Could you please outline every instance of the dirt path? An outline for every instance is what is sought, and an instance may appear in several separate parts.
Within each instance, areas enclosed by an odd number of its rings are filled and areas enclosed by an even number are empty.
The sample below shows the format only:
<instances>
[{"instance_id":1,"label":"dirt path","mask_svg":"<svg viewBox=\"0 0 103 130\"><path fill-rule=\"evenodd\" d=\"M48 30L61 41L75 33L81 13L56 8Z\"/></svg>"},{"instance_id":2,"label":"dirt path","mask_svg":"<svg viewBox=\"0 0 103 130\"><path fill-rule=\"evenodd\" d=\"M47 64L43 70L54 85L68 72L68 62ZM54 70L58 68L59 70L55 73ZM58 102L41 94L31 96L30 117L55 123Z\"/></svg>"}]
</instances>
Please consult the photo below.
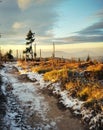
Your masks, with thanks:
<instances>
[{"instance_id":1,"label":"dirt path","mask_svg":"<svg viewBox=\"0 0 103 130\"><path fill-rule=\"evenodd\" d=\"M87 130L89 129L85 127L87 126L83 126L83 125L80 120L81 119L77 119L79 118L73 116L69 109L64 108L64 106L58 102L58 98L53 96L50 92L50 90L44 89L43 92L42 92L45 97L45 100L47 100L49 104L50 108L50 112L49 110L47 114L48 118L53 119L56 121L56 124L58 128L58 130Z\"/></svg>"},{"instance_id":2,"label":"dirt path","mask_svg":"<svg viewBox=\"0 0 103 130\"><path fill-rule=\"evenodd\" d=\"M6 113L6 97L3 93L1 89L2 82L1 79L1 74L0 77L0 130L3 130L3 126L4 124L3 119Z\"/></svg>"},{"instance_id":3,"label":"dirt path","mask_svg":"<svg viewBox=\"0 0 103 130\"><path fill-rule=\"evenodd\" d=\"M53 130L89 130L83 126L78 118L73 117L73 116L70 111L65 109L58 104L58 100L54 96L50 95L48 90L44 89L43 90L39 88L39 83L35 82L32 82L28 80L26 75L19 75L16 70L13 66L8 66L6 69L5 73L6 79L7 77L10 83L13 88L13 90L11 89L8 93L9 98L8 99L9 101L7 102L11 104L12 105L8 105L9 114L8 115L11 117L6 118L11 120L11 121L9 125L12 124L14 125L7 130L10 130ZM15 120L16 122L16 124L15 125L11 122ZM19 119L19 123L17 120L17 119ZM15 99L15 101L13 100L11 99ZM14 115L12 116L9 115Z\"/></svg>"}]
</instances>

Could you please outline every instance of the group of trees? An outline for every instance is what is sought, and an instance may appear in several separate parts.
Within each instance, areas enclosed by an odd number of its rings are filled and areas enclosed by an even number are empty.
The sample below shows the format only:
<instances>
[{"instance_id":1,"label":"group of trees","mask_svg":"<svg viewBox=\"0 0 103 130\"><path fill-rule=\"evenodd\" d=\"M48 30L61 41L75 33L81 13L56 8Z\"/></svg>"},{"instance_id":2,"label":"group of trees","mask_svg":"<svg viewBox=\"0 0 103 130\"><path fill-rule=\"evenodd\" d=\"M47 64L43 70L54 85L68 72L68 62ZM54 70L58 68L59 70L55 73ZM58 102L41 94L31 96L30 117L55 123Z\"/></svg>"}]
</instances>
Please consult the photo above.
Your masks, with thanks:
<instances>
[{"instance_id":1,"label":"group of trees","mask_svg":"<svg viewBox=\"0 0 103 130\"><path fill-rule=\"evenodd\" d=\"M36 53L36 48L34 53L33 51L33 43L35 40L35 36L34 38L35 33L33 33L30 29L28 33L27 32L26 41L26 46L27 46L25 50L23 52L25 55L26 60L31 60L29 59L33 60L33 58L36 59L37 54ZM53 42L53 52L52 56L54 59L55 55L55 45ZM87 62L91 60L90 56L88 55L86 60ZM78 61L80 62L80 57ZM36 46L35 45L35 47L36 47Z\"/></svg>"},{"instance_id":2,"label":"group of trees","mask_svg":"<svg viewBox=\"0 0 103 130\"><path fill-rule=\"evenodd\" d=\"M0 61L6 61L4 62L9 61L13 61L14 59L14 57L12 53L12 50L11 49L3 55L0 50Z\"/></svg>"},{"instance_id":3,"label":"group of trees","mask_svg":"<svg viewBox=\"0 0 103 130\"><path fill-rule=\"evenodd\" d=\"M33 53L33 43L35 40L34 35L36 34L31 32L33 31L29 30L28 34L27 32L26 41L26 49L22 52L25 54L25 58L28 60L33 60L34 57L36 60L36 52ZM12 55L12 50L11 49L7 52L4 54L3 55L0 48L0 61L6 61L4 62L8 61L12 61L14 58L13 53Z\"/></svg>"},{"instance_id":4,"label":"group of trees","mask_svg":"<svg viewBox=\"0 0 103 130\"><path fill-rule=\"evenodd\" d=\"M25 59L27 60L31 60L36 59L37 54L36 53L36 43L34 47L35 47L33 52L33 43L35 40L35 33L33 33L30 29L26 36L26 48L23 52L24 55L25 53ZM6 60L13 60L14 58L12 54L12 50L9 50L9 52L7 52L3 57L0 51L0 60L2 58ZM53 42L53 54L52 56L54 59L55 55L55 45ZM88 56L86 60L86 61L90 61L91 59L89 55ZM79 57L78 62L80 62L81 61Z\"/></svg>"},{"instance_id":5,"label":"group of trees","mask_svg":"<svg viewBox=\"0 0 103 130\"><path fill-rule=\"evenodd\" d=\"M28 34L27 32L26 41L26 49L22 52L25 54L25 58L28 60L33 60L33 56L36 60L36 52L33 53L33 43L35 40L34 35L36 34L31 32L33 31L29 30ZM11 49L3 55L1 51L1 48L0 50L0 61L6 61L4 62L8 61L12 61L14 58L13 53L12 55L12 50Z\"/></svg>"}]
</instances>

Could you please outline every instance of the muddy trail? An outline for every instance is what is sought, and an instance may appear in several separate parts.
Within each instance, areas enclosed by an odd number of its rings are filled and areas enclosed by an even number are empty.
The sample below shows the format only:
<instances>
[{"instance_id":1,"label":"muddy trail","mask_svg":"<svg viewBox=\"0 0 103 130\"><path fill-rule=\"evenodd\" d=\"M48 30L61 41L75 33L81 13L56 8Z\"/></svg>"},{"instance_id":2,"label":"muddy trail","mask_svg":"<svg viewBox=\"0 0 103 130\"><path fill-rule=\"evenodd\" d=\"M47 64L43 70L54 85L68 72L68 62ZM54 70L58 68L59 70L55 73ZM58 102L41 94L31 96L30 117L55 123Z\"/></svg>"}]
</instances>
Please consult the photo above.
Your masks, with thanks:
<instances>
[{"instance_id":1,"label":"muddy trail","mask_svg":"<svg viewBox=\"0 0 103 130\"><path fill-rule=\"evenodd\" d=\"M4 125L3 119L6 114L6 104L7 102L6 97L3 93L1 89L2 82L1 75L0 78L0 130L2 130Z\"/></svg>"},{"instance_id":2,"label":"muddy trail","mask_svg":"<svg viewBox=\"0 0 103 130\"><path fill-rule=\"evenodd\" d=\"M6 64L0 71L0 75L2 82L0 85L0 130L88 130L81 122L79 118L75 117L71 114L70 110L66 109L60 104L58 102L58 98L53 96L47 88L41 88L38 80L34 79L34 81L32 81L28 78L26 74L22 74L22 75L19 73L17 68L12 64Z\"/></svg>"}]
</instances>

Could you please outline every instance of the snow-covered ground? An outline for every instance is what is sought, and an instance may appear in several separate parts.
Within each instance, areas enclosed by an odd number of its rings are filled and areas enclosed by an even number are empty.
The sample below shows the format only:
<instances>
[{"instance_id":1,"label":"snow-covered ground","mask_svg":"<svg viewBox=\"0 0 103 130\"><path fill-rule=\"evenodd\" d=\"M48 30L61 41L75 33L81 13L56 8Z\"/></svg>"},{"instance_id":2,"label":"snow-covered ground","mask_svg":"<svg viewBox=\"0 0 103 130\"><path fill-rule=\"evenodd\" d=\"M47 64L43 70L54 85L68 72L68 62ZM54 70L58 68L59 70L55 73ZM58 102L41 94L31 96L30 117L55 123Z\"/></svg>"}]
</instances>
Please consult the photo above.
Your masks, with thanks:
<instances>
[{"instance_id":1,"label":"snow-covered ground","mask_svg":"<svg viewBox=\"0 0 103 130\"><path fill-rule=\"evenodd\" d=\"M17 77L18 76L10 73L12 70L14 66L13 64L6 64L4 68L2 69L0 73L1 73L3 82L2 89L3 93L6 95L7 95L8 100L7 106L7 110L6 115L4 121L5 119L5 130L48 130L52 128L52 129L56 129L56 123L53 121L49 121L49 120L46 116L47 112L49 109L48 103L44 100L44 97L40 94L39 94L38 90L41 89L40 85L36 84L38 83L30 82L26 83L24 82L20 82ZM34 112L37 114L35 115L39 117L37 118L41 118L42 122L38 122L34 128L31 128L27 123L27 119L31 117ZM31 74L33 75L28 74L28 77L32 79L33 81L32 77L35 75ZM40 79L41 81L41 76L37 75L39 76L36 76L36 79ZM8 87L8 91L7 89Z\"/></svg>"},{"instance_id":2,"label":"snow-covered ground","mask_svg":"<svg viewBox=\"0 0 103 130\"><path fill-rule=\"evenodd\" d=\"M48 82L45 82L43 79L43 75L42 75L28 71L23 70L23 69L15 64L6 64L4 68L4 69L1 70L1 72L3 79L4 84L2 85L2 89L3 93L8 95L8 107L7 105L8 110L5 117L6 124L9 128L10 126L10 130L49 130L51 129L56 130L56 122L52 121L48 121L50 120L47 118L47 113L49 109L49 105L48 104L44 99L44 97L37 91L47 86L52 83ZM92 115L92 111L86 109L82 107L84 102L80 101L69 96L69 92L65 90L63 92L60 87L60 83L54 83L48 88L52 90L53 94L59 95L59 102L63 104L66 108L70 108L72 109L74 114L79 115L81 115L83 121L87 119L89 120L89 125L90 129L95 129L99 123L102 125L103 125L103 112L99 113L95 116ZM30 116L31 117L34 112L35 112L42 121L42 123L36 124L36 127L32 128L28 125L27 124L27 120ZM18 76L11 73L9 73L13 68L15 66L17 68L20 73L21 76L25 74L32 82L27 82L19 81L19 79L15 76ZM8 86L12 86L12 92L10 91L6 91L6 89ZM14 99L10 98L14 96L15 97Z\"/></svg>"}]
</instances>

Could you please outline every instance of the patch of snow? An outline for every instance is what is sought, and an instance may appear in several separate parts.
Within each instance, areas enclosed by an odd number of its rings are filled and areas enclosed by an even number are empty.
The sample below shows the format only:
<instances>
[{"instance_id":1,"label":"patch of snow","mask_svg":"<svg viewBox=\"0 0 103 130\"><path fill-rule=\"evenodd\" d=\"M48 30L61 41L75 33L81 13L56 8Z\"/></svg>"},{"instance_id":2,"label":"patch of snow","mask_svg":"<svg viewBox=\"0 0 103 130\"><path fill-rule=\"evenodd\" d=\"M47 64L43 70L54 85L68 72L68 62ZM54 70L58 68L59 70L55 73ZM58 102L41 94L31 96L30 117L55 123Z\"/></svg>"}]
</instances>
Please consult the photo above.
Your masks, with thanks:
<instances>
[{"instance_id":1,"label":"patch of snow","mask_svg":"<svg viewBox=\"0 0 103 130\"><path fill-rule=\"evenodd\" d=\"M47 86L49 83L45 82L43 79L43 75L41 74L30 72L29 73L28 71L27 76L30 80L35 81L35 78L37 80L41 88L41 89Z\"/></svg>"},{"instance_id":2,"label":"patch of snow","mask_svg":"<svg viewBox=\"0 0 103 130\"><path fill-rule=\"evenodd\" d=\"M7 78L6 77L2 77L2 81L3 83L1 87L1 89L4 95L6 95L6 89L5 85L6 87L9 83Z\"/></svg>"},{"instance_id":3,"label":"patch of snow","mask_svg":"<svg viewBox=\"0 0 103 130\"><path fill-rule=\"evenodd\" d=\"M46 130L50 130L50 129L55 127L56 123L50 122L52 124L45 124L47 125L40 124L40 126L33 128L32 128L24 123L27 123L25 122L26 120L23 121L22 118L23 117L26 119L30 117L35 111L45 123L45 121L49 120L46 118L47 112L49 109L48 103L44 100L44 97L40 94L39 94L38 90L42 88L44 84L43 80L42 75L40 75L28 72L26 73L30 79L36 78L41 84L39 85L37 85L33 82L23 83L25 82L20 82L17 78L17 77L12 74L9 73L12 69L13 66L11 65L6 64L5 67L6 68L2 71L3 81L2 89L6 95L7 93L8 95L8 103L7 112L5 118L6 126L11 130L22 130L23 127L23 130L41 130L45 129ZM6 92L6 88L8 85L9 83L12 87L13 88L12 93L10 92ZM19 104L13 99L13 95L19 103ZM19 116L21 117L16 117ZM20 106L22 107L19 107Z\"/></svg>"}]
</instances>

